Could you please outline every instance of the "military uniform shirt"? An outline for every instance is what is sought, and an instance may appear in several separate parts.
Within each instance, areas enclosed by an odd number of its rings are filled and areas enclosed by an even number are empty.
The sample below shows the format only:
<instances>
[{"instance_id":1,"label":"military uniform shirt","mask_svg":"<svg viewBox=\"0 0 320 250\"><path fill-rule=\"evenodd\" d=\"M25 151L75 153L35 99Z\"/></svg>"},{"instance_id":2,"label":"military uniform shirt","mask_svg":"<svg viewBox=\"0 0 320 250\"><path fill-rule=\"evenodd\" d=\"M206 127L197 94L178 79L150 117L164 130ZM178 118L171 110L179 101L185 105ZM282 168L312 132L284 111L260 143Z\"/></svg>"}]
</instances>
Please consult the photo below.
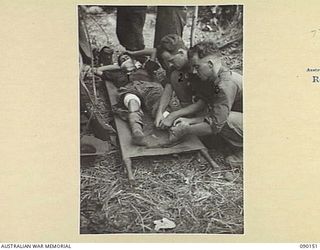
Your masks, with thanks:
<instances>
[{"instance_id":1,"label":"military uniform shirt","mask_svg":"<svg viewBox=\"0 0 320 250\"><path fill-rule=\"evenodd\" d=\"M212 82L211 97L208 102L209 110L209 114L205 117L205 121L210 124L211 127L214 134L219 133L227 121L230 111L242 112L242 76L223 67L219 72L216 81Z\"/></svg>"}]
</instances>

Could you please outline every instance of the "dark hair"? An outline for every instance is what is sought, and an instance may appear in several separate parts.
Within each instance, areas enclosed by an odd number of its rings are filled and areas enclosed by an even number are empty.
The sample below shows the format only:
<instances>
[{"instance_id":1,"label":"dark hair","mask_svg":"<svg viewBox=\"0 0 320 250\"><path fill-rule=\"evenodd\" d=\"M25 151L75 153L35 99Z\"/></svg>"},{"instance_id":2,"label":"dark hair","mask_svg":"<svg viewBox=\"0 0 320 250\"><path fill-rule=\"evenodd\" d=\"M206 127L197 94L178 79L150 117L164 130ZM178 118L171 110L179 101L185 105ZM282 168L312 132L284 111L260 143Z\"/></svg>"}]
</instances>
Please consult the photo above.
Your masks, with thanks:
<instances>
[{"instance_id":1,"label":"dark hair","mask_svg":"<svg viewBox=\"0 0 320 250\"><path fill-rule=\"evenodd\" d=\"M113 49L112 49L108 46L104 46L100 49L99 53L104 52L104 49L107 49L107 53L113 53Z\"/></svg>"},{"instance_id":2,"label":"dark hair","mask_svg":"<svg viewBox=\"0 0 320 250\"><path fill-rule=\"evenodd\" d=\"M184 43L184 42L180 36L176 34L168 34L161 39L158 46L157 47L157 52L156 56L159 62L163 68L167 70L168 69L163 60L162 57L163 52L167 51L168 52L171 54L175 54L177 53L179 49L183 49L187 50L187 48Z\"/></svg>"},{"instance_id":3,"label":"dark hair","mask_svg":"<svg viewBox=\"0 0 320 250\"><path fill-rule=\"evenodd\" d=\"M98 63L100 66L103 65L109 65L113 64L113 54L114 50L107 46L105 46L101 48L98 54Z\"/></svg>"},{"instance_id":4,"label":"dark hair","mask_svg":"<svg viewBox=\"0 0 320 250\"><path fill-rule=\"evenodd\" d=\"M184 43L182 39L179 35L175 34L168 34L161 39L158 48L157 46L157 50L158 56L162 56L160 55L165 51L169 52L170 53L177 53L179 49L186 49L187 51L187 48Z\"/></svg>"},{"instance_id":5,"label":"dark hair","mask_svg":"<svg viewBox=\"0 0 320 250\"><path fill-rule=\"evenodd\" d=\"M120 58L125 55L128 55L131 59L131 57L128 52L124 52L120 54L119 55L117 61L119 66L121 66Z\"/></svg>"},{"instance_id":6,"label":"dark hair","mask_svg":"<svg viewBox=\"0 0 320 250\"><path fill-rule=\"evenodd\" d=\"M188 50L188 58L191 59L196 53L200 59L210 55L215 55L220 57L221 55L221 53L217 45L211 40L206 40L208 41L204 41L200 42L192 47Z\"/></svg>"}]
</instances>

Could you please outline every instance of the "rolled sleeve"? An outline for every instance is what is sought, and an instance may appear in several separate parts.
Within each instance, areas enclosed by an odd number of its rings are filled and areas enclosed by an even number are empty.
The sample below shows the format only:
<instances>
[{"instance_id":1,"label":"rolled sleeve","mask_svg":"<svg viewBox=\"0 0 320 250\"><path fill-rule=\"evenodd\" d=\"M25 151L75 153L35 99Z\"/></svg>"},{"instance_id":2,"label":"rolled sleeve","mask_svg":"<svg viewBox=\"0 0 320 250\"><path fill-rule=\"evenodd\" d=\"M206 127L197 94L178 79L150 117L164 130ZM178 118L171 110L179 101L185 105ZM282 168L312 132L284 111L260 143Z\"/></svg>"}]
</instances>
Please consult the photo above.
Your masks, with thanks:
<instances>
[{"instance_id":1,"label":"rolled sleeve","mask_svg":"<svg viewBox=\"0 0 320 250\"><path fill-rule=\"evenodd\" d=\"M233 82L227 82L222 85L220 85L217 92L215 93L214 100L209 104L210 108L209 114L204 118L204 121L208 123L211 127L213 134L215 134L219 133L227 121L229 115L236 95L236 87L231 83Z\"/></svg>"}]
</instances>

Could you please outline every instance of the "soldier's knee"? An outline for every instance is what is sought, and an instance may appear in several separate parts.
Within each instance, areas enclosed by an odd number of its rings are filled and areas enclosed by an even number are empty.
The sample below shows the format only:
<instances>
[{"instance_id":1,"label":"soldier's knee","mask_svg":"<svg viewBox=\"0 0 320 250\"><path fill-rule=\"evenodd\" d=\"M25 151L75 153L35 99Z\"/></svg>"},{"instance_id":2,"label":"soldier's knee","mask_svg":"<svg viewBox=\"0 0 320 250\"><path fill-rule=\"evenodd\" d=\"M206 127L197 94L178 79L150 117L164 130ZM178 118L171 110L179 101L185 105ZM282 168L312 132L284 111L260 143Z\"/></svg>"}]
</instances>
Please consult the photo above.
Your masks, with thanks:
<instances>
[{"instance_id":1,"label":"soldier's knee","mask_svg":"<svg viewBox=\"0 0 320 250\"><path fill-rule=\"evenodd\" d=\"M227 122L220 132L220 134L223 138L234 146L238 147L242 147L243 141L243 114L239 112L230 112Z\"/></svg>"},{"instance_id":2,"label":"soldier's knee","mask_svg":"<svg viewBox=\"0 0 320 250\"><path fill-rule=\"evenodd\" d=\"M141 102L138 96L137 96L133 94L126 94L126 96L124 98L124 104L128 109L130 112L134 112L139 111L141 106Z\"/></svg>"},{"instance_id":3,"label":"soldier's knee","mask_svg":"<svg viewBox=\"0 0 320 250\"><path fill-rule=\"evenodd\" d=\"M233 128L235 128L242 129L243 125L243 113L231 111L227 120L228 125Z\"/></svg>"}]
</instances>

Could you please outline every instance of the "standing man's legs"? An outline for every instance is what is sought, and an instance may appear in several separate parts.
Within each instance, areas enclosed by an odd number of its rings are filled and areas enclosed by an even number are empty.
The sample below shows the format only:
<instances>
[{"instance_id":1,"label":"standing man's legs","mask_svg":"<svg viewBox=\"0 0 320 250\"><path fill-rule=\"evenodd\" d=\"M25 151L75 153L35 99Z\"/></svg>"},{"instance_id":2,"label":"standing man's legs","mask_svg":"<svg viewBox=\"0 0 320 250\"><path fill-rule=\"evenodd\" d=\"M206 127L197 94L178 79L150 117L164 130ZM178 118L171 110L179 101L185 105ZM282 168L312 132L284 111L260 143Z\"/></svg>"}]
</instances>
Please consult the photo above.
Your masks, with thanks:
<instances>
[{"instance_id":1,"label":"standing man's legs","mask_svg":"<svg viewBox=\"0 0 320 250\"><path fill-rule=\"evenodd\" d=\"M147 6L138 6L124 7L117 7L117 25L116 30L117 36L121 45L125 47L128 50L136 51L137 50L141 50L145 48L143 34L143 29L145 21Z\"/></svg>"},{"instance_id":2,"label":"standing man's legs","mask_svg":"<svg viewBox=\"0 0 320 250\"><path fill-rule=\"evenodd\" d=\"M184 6L158 6L157 9L157 15L155 31L154 48L155 48L159 45L160 41L165 35L172 34L176 34L182 37L184 27L186 23L187 12Z\"/></svg>"}]
</instances>

